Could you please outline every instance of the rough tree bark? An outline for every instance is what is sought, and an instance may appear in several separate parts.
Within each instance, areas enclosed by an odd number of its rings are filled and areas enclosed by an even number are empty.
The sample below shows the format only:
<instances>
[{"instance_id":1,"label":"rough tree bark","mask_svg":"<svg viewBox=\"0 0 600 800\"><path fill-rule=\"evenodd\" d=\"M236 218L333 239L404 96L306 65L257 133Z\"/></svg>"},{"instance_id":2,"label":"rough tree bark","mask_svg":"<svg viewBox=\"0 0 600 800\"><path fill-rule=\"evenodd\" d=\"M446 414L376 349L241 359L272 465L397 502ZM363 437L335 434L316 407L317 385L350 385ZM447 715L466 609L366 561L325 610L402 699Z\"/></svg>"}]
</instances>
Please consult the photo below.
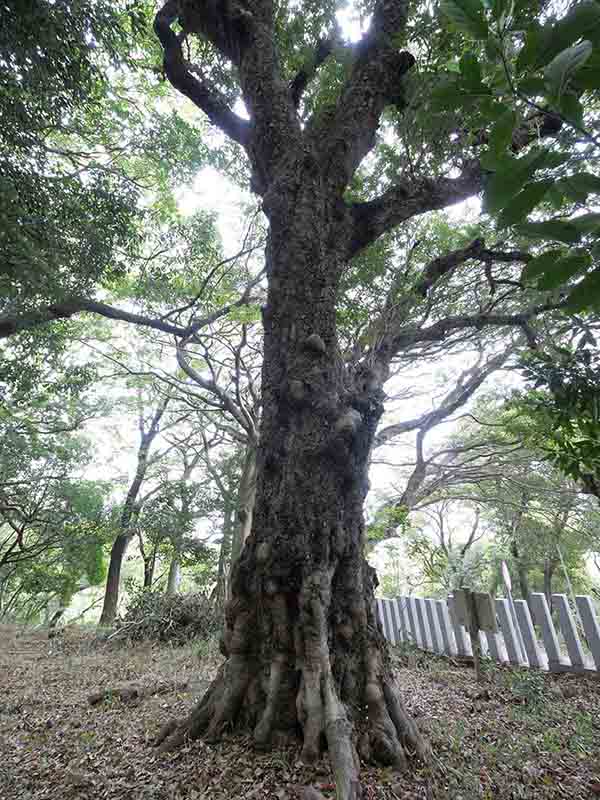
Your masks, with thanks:
<instances>
[{"instance_id":1,"label":"rough tree bark","mask_svg":"<svg viewBox=\"0 0 600 800\"><path fill-rule=\"evenodd\" d=\"M286 82L280 72L272 3L266 0L208 4L197 0L168 0L155 18L155 29L164 51L164 71L171 84L208 114L209 119L245 150L252 168L252 189L261 196L270 227L266 255L268 298L263 310L264 338L261 429L257 460L256 497L251 533L233 570L222 648L227 659L204 697L187 719L167 724L157 738L163 750L204 733L212 742L234 724L252 727L255 745L266 748L281 735L302 731L302 758L314 760L327 745L335 775L338 800L353 800L361 796L358 756L397 766L405 764L407 748L426 758L429 748L403 707L377 617L374 595L376 575L364 558L363 502L368 488L368 463L383 405L383 389L392 357L409 342L442 339L453 331L488 325L526 325L527 315L478 314L472 317L450 317L420 331L404 326L406 309L389 309L386 329L375 346L350 363L341 356L336 329L336 305L341 277L349 259L388 230L415 215L453 204L481 190L481 170L477 161L467 161L457 178L402 179L378 198L364 203L347 203L343 195L357 168L373 146L382 111L390 103L403 108L403 78L415 59L396 45L406 24L406 4L400 0L376 0L370 28L354 51L354 63L337 102L301 124L297 109L310 69L301 81ZM181 42L189 35L200 35L234 66L250 120L239 118L228 106L223 95L186 62ZM469 248L430 275L412 300L423 298L438 277L475 256ZM313 60L313 72L328 54L321 48L322 57ZM184 33L171 29L178 20Z\"/></svg>"},{"instance_id":2,"label":"rough tree bark","mask_svg":"<svg viewBox=\"0 0 600 800\"><path fill-rule=\"evenodd\" d=\"M103 607L99 623L100 627L113 625L117 611L119 597L121 568L126 551L133 534L131 528L131 524L136 512L136 502L147 471L149 452L153 441L158 433L160 422L168 404L169 398L165 398L160 404L153 415L149 428L145 429L140 419L140 442L135 476L129 488L119 522L119 532L113 544L111 551Z\"/></svg>"}]
</instances>

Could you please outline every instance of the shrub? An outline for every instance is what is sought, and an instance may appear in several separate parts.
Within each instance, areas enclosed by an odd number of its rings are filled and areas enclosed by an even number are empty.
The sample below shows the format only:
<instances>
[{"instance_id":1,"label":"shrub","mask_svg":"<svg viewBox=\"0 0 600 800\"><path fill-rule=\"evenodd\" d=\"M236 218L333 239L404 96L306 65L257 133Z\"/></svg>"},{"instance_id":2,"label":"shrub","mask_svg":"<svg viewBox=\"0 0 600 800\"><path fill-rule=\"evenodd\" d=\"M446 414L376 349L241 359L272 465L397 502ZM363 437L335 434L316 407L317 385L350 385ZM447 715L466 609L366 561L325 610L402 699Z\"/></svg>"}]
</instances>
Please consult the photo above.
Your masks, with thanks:
<instances>
[{"instance_id":1,"label":"shrub","mask_svg":"<svg viewBox=\"0 0 600 800\"><path fill-rule=\"evenodd\" d=\"M148 640L181 645L195 639L205 640L214 636L220 631L222 612L202 594L198 593L167 595L158 591L143 590L133 596L124 616L118 619L116 632L114 638L123 640L136 641Z\"/></svg>"}]
</instances>

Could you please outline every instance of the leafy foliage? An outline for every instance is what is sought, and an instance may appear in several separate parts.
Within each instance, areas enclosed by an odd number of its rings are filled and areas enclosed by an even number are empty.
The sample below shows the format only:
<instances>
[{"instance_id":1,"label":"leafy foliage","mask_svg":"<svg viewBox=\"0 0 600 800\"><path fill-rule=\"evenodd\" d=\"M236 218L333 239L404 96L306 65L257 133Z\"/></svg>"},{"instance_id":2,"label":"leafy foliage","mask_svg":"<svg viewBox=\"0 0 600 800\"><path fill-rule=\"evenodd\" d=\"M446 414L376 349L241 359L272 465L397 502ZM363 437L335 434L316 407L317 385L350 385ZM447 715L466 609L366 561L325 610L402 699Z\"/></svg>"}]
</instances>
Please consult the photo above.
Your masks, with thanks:
<instances>
[{"instance_id":1,"label":"leafy foliage","mask_svg":"<svg viewBox=\"0 0 600 800\"><path fill-rule=\"evenodd\" d=\"M446 0L440 8L450 27L465 36L465 50L455 70L431 92L433 112L459 107L469 114L478 113L484 126L492 126L489 135L481 131L480 141L487 145L480 162L489 173L484 196L486 210L495 217L499 230L513 229L513 233L534 248L548 241L570 246L559 251L544 251L525 269L523 280L537 279L538 288L546 290L581 279L569 295L569 307L576 311L599 305L600 274L597 265L600 218L596 213L582 213L600 190L597 162L600 151L597 129L600 52L600 4L594 0L573 3L563 16L548 14L542 23L529 4L510 2L485 4L480 0ZM540 146L545 127L560 132L551 146Z\"/></svg>"},{"instance_id":2,"label":"leafy foliage","mask_svg":"<svg viewBox=\"0 0 600 800\"><path fill-rule=\"evenodd\" d=\"M598 385L598 372L600 364L600 356L597 348L586 346L585 336L581 346L575 349L563 348L554 353L532 355L524 361L523 370L525 377L531 382L533 389L527 393L517 394L510 405L525 417L530 428L529 438L537 440L553 463L566 475L581 482L600 497L600 391Z\"/></svg>"}]
</instances>

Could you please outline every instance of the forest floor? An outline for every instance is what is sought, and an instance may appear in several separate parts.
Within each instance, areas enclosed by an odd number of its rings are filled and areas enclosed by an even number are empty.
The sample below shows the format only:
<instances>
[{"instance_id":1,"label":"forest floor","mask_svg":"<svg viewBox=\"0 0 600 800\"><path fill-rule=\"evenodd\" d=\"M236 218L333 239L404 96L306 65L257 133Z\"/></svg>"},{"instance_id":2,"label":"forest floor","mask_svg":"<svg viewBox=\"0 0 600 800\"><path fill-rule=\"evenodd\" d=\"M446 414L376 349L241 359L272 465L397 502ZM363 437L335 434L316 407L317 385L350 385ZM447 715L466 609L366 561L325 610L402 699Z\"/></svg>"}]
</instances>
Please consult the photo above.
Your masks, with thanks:
<instances>
[{"instance_id":1,"label":"forest floor","mask_svg":"<svg viewBox=\"0 0 600 800\"><path fill-rule=\"evenodd\" d=\"M313 785L327 798L335 796L327 759L311 767L299 763L297 748L258 754L252 751L247 737L231 736L215 747L196 741L172 754L160 754L149 745L161 725L172 716L184 716L213 675L218 661L215 647L199 644L176 648L148 644L125 647L98 646L92 634L72 627L50 642L44 633L0 627L0 800L220 800L299 800L312 794L303 787ZM543 675L534 671L487 668L485 684L476 685L472 668L414 651L396 651L399 681L404 688L406 705L430 738L435 755L428 765L413 762L406 773L364 766L365 800L442 800L497 800L600 797L600 681L591 677ZM123 700L111 691L94 706L88 695L132 684L142 690Z\"/></svg>"}]
</instances>

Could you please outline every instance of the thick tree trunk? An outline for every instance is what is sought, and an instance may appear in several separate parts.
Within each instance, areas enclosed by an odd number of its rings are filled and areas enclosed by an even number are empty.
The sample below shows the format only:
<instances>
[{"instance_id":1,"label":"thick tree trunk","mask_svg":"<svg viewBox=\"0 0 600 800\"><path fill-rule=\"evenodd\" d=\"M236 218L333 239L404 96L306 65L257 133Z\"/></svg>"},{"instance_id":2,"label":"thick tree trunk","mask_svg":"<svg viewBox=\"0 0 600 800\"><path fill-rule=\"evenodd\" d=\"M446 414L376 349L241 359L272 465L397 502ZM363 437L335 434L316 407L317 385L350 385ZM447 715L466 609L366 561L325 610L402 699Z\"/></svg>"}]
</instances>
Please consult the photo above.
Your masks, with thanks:
<instances>
[{"instance_id":1,"label":"thick tree trunk","mask_svg":"<svg viewBox=\"0 0 600 800\"><path fill-rule=\"evenodd\" d=\"M317 759L326 742L335 773L338 797L349 800L360 797L357 749L363 757L398 766L404 764L406 742L423 756L427 749L401 702L377 616L374 595L376 575L364 558L365 540L363 503L368 487L367 473L371 446L382 409L381 380L368 369L349 370L341 360L336 340L335 305L341 265L328 230L334 211L323 202L323 188L308 170L301 176L289 174L290 194L279 193L271 206L265 201L272 225L266 261L269 279L268 305L263 310L265 333L262 385L263 411L257 467L257 487L252 532L232 570L232 597L227 606L223 650L228 659L199 705L183 723L167 725L158 738L165 750L203 732L213 741L235 721L253 728L255 745L267 748L276 736L302 730L304 760Z\"/></svg>"}]
</instances>

